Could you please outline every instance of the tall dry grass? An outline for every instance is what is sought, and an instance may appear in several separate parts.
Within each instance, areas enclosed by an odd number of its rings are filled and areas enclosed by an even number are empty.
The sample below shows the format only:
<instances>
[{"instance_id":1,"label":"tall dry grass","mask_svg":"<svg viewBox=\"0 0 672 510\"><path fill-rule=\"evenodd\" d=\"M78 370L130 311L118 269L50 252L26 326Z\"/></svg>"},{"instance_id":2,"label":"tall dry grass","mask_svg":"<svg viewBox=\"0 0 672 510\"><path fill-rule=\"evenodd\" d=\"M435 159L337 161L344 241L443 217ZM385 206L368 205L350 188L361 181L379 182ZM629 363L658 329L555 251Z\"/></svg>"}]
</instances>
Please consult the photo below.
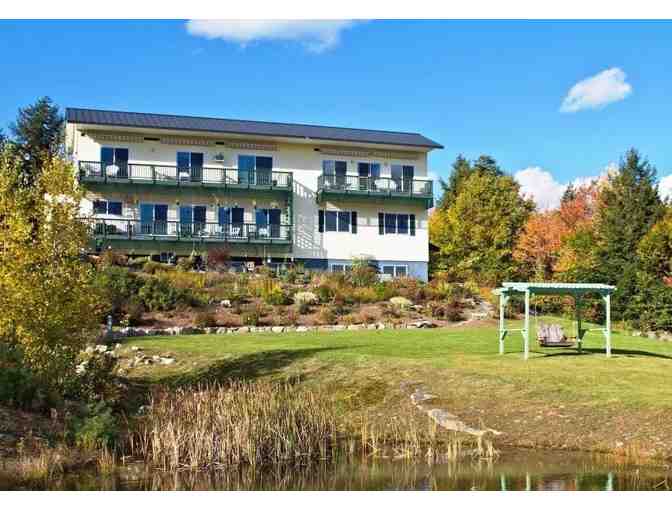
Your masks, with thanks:
<instances>
[{"instance_id":1,"label":"tall dry grass","mask_svg":"<svg viewBox=\"0 0 672 510\"><path fill-rule=\"evenodd\" d=\"M149 464L166 469L195 468L244 464L253 466L286 462L301 463L316 459L329 457L338 444L335 414L329 402L322 401L311 392L297 389L288 384L234 382L230 385L203 386L196 389L182 389L157 395L152 400L147 414L138 424L131 444Z\"/></svg>"},{"instance_id":2,"label":"tall dry grass","mask_svg":"<svg viewBox=\"0 0 672 510\"><path fill-rule=\"evenodd\" d=\"M142 456L149 465L169 470L239 465L259 466L285 463L304 464L316 460L358 456L415 459L424 458L429 462L455 460L463 456L491 458L497 454L492 445L479 443L476 450L468 450L457 435L437 434L435 424L422 428L412 416L382 426L365 419L359 431L346 431L339 426L335 406L329 395L320 394L285 383L264 382L239 382L162 392L153 397L148 412L135 426L130 438L132 454Z\"/></svg>"}]
</instances>

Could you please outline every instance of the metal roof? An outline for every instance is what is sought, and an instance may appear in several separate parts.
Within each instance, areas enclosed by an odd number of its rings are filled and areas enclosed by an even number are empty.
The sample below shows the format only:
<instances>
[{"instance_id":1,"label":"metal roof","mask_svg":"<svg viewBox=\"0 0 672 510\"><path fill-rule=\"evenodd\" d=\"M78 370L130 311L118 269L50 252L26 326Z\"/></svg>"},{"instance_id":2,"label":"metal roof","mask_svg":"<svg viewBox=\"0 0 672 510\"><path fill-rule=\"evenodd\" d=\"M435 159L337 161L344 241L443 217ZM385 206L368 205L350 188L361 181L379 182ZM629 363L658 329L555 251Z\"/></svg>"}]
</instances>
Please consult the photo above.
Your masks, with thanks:
<instances>
[{"instance_id":1,"label":"metal roof","mask_svg":"<svg viewBox=\"0 0 672 510\"><path fill-rule=\"evenodd\" d=\"M213 118L146 113L126 112L78 108L66 108L66 121L83 124L194 131L294 138L395 145L442 149L443 146L417 133L412 133L298 124Z\"/></svg>"},{"instance_id":2,"label":"metal roof","mask_svg":"<svg viewBox=\"0 0 672 510\"><path fill-rule=\"evenodd\" d=\"M540 295L572 295L590 293L598 293L602 295L610 295L616 290L615 286L598 283L571 283L549 282L503 282L502 287L495 289L495 293L519 292L523 293L529 290L530 293Z\"/></svg>"}]
</instances>

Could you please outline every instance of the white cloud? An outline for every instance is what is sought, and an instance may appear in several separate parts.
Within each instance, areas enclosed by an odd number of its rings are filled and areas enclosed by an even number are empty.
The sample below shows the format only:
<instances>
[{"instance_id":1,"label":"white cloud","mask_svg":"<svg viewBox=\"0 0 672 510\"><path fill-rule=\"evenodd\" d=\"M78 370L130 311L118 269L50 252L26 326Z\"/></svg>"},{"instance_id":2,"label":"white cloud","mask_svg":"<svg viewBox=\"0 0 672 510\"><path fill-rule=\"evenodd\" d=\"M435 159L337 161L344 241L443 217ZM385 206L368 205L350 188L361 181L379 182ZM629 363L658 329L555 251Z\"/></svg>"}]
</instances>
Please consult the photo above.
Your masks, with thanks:
<instances>
[{"instance_id":1,"label":"white cloud","mask_svg":"<svg viewBox=\"0 0 672 510\"><path fill-rule=\"evenodd\" d=\"M659 183L658 187L661 198L665 200L672 199L672 175L669 175L662 178Z\"/></svg>"},{"instance_id":2,"label":"white cloud","mask_svg":"<svg viewBox=\"0 0 672 510\"><path fill-rule=\"evenodd\" d=\"M555 180L551 173L537 166L538 167L529 167L515 173L514 178L521 184L521 193L526 196L531 197L535 202L540 210L546 210L555 208L560 205L561 198L567 186L566 184L562 184Z\"/></svg>"},{"instance_id":3,"label":"white cloud","mask_svg":"<svg viewBox=\"0 0 672 510\"><path fill-rule=\"evenodd\" d=\"M599 109L611 103L623 100L632 93L632 86L626 82L626 74L618 67L608 69L588 78L578 82L570 89L561 106L560 111L566 113L572 113L587 109Z\"/></svg>"},{"instance_id":4,"label":"white cloud","mask_svg":"<svg viewBox=\"0 0 672 510\"><path fill-rule=\"evenodd\" d=\"M515 173L514 177L522 187L520 191L523 196L532 198L540 211L550 210L559 206L564 192L569 184L576 188L585 187L596 181L601 181L606 179L608 174L613 172L619 168L615 163L609 163L598 176L594 176L580 177L576 178L569 183L561 183L556 180L550 172L538 166L526 168ZM671 196L672 194L672 176L670 176L669 185Z\"/></svg>"},{"instance_id":5,"label":"white cloud","mask_svg":"<svg viewBox=\"0 0 672 510\"><path fill-rule=\"evenodd\" d=\"M356 22L348 20L189 20L186 26L187 30L191 35L204 37L210 39L221 39L239 44L244 46L254 41L263 40L279 40L298 41L305 45L309 51L319 53L332 48L338 44L341 32L351 26Z\"/></svg>"}]
</instances>

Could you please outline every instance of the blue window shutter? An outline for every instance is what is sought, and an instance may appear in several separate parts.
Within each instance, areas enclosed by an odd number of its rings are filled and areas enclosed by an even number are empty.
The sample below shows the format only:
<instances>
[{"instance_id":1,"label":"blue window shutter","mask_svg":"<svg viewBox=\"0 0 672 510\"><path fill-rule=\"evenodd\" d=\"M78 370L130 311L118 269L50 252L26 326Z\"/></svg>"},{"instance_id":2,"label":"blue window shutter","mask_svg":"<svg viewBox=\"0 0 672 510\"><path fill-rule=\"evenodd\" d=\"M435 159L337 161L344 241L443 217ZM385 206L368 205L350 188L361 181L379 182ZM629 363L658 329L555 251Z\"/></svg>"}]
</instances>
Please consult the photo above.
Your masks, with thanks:
<instances>
[{"instance_id":1,"label":"blue window shutter","mask_svg":"<svg viewBox=\"0 0 672 510\"><path fill-rule=\"evenodd\" d=\"M353 234L357 234L357 212L352 210L351 215L351 231Z\"/></svg>"},{"instance_id":2,"label":"blue window shutter","mask_svg":"<svg viewBox=\"0 0 672 510\"><path fill-rule=\"evenodd\" d=\"M227 207L220 207L218 213L218 222L220 226L222 226L231 223L230 214L230 209Z\"/></svg>"},{"instance_id":3,"label":"blue window shutter","mask_svg":"<svg viewBox=\"0 0 672 510\"><path fill-rule=\"evenodd\" d=\"M319 210L318 212L318 216L319 232L322 233L324 232L324 212L323 210Z\"/></svg>"},{"instance_id":4,"label":"blue window shutter","mask_svg":"<svg viewBox=\"0 0 672 510\"><path fill-rule=\"evenodd\" d=\"M409 216L410 231L410 235L413 236L415 236L416 228L416 221L414 213Z\"/></svg>"},{"instance_id":5,"label":"blue window shutter","mask_svg":"<svg viewBox=\"0 0 672 510\"><path fill-rule=\"evenodd\" d=\"M385 217L384 213L379 213L378 215L379 231L379 235L384 235L385 231Z\"/></svg>"},{"instance_id":6,"label":"blue window shutter","mask_svg":"<svg viewBox=\"0 0 672 510\"><path fill-rule=\"evenodd\" d=\"M103 165L103 168L114 163L114 149L110 147L101 147L101 161Z\"/></svg>"}]
</instances>

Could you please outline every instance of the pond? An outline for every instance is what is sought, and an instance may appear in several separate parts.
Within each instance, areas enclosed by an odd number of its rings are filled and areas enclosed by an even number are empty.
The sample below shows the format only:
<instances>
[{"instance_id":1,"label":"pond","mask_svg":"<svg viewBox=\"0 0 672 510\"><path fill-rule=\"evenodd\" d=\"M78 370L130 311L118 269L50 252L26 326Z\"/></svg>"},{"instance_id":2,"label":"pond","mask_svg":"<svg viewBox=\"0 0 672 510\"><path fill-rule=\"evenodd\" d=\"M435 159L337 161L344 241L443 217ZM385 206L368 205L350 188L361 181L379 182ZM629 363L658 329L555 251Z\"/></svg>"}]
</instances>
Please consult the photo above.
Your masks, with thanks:
<instances>
[{"instance_id":1,"label":"pond","mask_svg":"<svg viewBox=\"0 0 672 510\"><path fill-rule=\"evenodd\" d=\"M649 466L631 466L616 462L613 458L579 453L524 450L503 451L498 460L492 462L467 460L431 465L419 462L382 460L327 462L304 468L242 469L165 472L146 469L142 464L133 464L118 469L114 474L105 476L87 472L59 477L49 482L47 489L68 490L489 490L497 491L506 490L668 490L672 485L672 472L663 467ZM3 481L0 473L0 490L35 488L46 488Z\"/></svg>"}]
</instances>

